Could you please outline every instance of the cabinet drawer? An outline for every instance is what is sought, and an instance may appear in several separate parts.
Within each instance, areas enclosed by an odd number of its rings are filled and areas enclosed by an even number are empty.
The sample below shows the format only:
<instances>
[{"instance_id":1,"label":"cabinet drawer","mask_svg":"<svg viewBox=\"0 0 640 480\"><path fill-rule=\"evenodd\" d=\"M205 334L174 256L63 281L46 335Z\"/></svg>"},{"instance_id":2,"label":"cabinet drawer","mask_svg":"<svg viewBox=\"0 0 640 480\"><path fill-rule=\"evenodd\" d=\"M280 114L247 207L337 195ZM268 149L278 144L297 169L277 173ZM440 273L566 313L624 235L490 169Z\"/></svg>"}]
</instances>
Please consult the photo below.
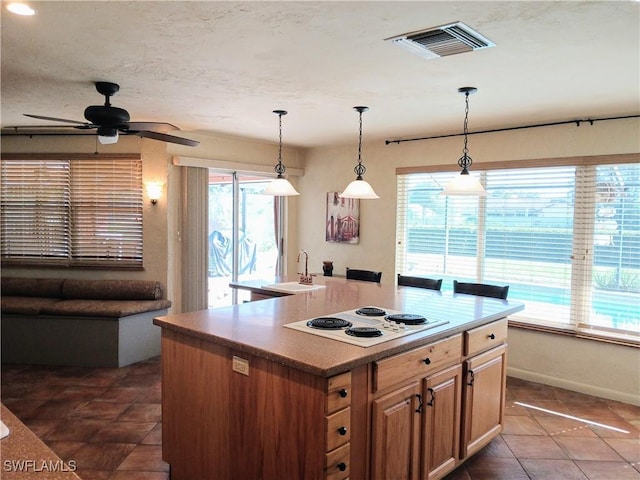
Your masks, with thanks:
<instances>
[{"instance_id":1,"label":"cabinet drawer","mask_svg":"<svg viewBox=\"0 0 640 480\"><path fill-rule=\"evenodd\" d=\"M373 386L374 392L418 376L428 374L448 364L452 364L460 361L462 352L462 335L458 334L453 336L391 357L375 362L373 369Z\"/></svg>"},{"instance_id":2,"label":"cabinet drawer","mask_svg":"<svg viewBox=\"0 0 640 480\"><path fill-rule=\"evenodd\" d=\"M328 480L344 480L349 476L350 470L350 445L347 444L326 454L325 459L325 478Z\"/></svg>"},{"instance_id":3,"label":"cabinet drawer","mask_svg":"<svg viewBox=\"0 0 640 480\"><path fill-rule=\"evenodd\" d=\"M329 378L327 386L327 394L326 413L330 414L348 406L351 404L351 372L347 372L342 374Z\"/></svg>"},{"instance_id":4,"label":"cabinet drawer","mask_svg":"<svg viewBox=\"0 0 640 480\"><path fill-rule=\"evenodd\" d=\"M350 408L347 408L327 417L326 418L326 450L330 451L350 441L351 428L350 427L350 417L351 415Z\"/></svg>"},{"instance_id":5,"label":"cabinet drawer","mask_svg":"<svg viewBox=\"0 0 640 480\"><path fill-rule=\"evenodd\" d=\"M508 328L507 319L505 318L471 330L464 332L464 356L471 356L483 351L488 350L505 342L507 338L507 330Z\"/></svg>"}]
</instances>

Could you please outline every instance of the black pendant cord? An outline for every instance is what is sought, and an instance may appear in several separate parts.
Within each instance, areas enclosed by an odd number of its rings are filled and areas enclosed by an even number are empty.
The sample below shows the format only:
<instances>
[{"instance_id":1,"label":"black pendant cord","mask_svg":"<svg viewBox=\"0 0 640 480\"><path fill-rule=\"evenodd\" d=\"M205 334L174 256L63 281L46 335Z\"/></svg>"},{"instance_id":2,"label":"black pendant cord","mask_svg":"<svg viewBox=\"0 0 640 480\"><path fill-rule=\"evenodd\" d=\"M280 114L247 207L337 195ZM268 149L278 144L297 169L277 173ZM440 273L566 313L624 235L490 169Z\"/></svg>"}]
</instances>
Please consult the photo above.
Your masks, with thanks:
<instances>
[{"instance_id":1,"label":"black pendant cord","mask_svg":"<svg viewBox=\"0 0 640 480\"><path fill-rule=\"evenodd\" d=\"M353 108L359 112L359 132L358 155L358 163L354 168L354 172L356 175L356 180L362 180L366 170L365 166L362 163L361 155L362 147L362 113L368 110L368 107L360 106Z\"/></svg>"},{"instance_id":2,"label":"black pendant cord","mask_svg":"<svg viewBox=\"0 0 640 480\"><path fill-rule=\"evenodd\" d=\"M469 90L465 91L465 115L463 127L464 140L463 155L458 161L458 165L460 166L462 170L461 174L468 175L468 169L472 163L472 159L468 155L468 124L469 102L469 96L472 92Z\"/></svg>"},{"instance_id":3,"label":"black pendant cord","mask_svg":"<svg viewBox=\"0 0 640 480\"><path fill-rule=\"evenodd\" d=\"M283 110L275 110L272 112L279 116L279 147L278 162L274 168L274 171L278 174L276 178L283 178L286 168L282 161L282 116L287 114L287 112Z\"/></svg>"}]
</instances>

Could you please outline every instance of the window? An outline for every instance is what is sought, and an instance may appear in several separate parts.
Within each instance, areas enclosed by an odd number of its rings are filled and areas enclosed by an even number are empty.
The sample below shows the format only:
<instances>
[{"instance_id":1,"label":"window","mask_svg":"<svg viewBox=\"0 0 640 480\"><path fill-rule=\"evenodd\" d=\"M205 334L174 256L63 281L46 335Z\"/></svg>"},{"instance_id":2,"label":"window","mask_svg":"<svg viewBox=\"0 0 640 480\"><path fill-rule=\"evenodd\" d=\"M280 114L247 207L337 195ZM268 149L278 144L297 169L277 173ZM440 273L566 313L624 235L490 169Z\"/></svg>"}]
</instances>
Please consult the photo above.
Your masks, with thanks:
<instances>
[{"instance_id":1,"label":"window","mask_svg":"<svg viewBox=\"0 0 640 480\"><path fill-rule=\"evenodd\" d=\"M142 208L143 204L142 181L142 167L140 159L94 157L87 159L3 159L1 170L1 252L3 265L15 265L92 266L138 268L142 267Z\"/></svg>"},{"instance_id":2,"label":"window","mask_svg":"<svg viewBox=\"0 0 640 480\"><path fill-rule=\"evenodd\" d=\"M510 285L509 298L525 302L525 310L511 318L539 325L573 330L607 332L638 335L640 327L640 163L600 164L592 159L558 166L534 166L526 168L474 169L474 174L479 174L488 192L487 197L447 197L439 195L443 185L451 178L452 172L429 172L398 175L397 269L399 273L444 278L444 289L451 289L452 279Z\"/></svg>"}]
</instances>

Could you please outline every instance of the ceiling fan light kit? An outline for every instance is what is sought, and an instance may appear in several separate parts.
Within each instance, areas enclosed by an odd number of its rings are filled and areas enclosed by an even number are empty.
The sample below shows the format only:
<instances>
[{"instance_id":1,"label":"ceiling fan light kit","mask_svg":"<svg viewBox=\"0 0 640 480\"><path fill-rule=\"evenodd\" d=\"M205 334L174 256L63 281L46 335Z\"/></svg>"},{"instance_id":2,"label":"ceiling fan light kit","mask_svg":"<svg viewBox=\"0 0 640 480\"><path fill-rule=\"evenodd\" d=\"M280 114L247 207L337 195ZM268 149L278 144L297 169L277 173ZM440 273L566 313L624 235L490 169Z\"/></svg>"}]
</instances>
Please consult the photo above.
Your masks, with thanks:
<instances>
[{"instance_id":1,"label":"ceiling fan light kit","mask_svg":"<svg viewBox=\"0 0 640 480\"><path fill-rule=\"evenodd\" d=\"M96 90L105 97L104 105L95 105L89 106L84 110L85 122L60 118L29 114L23 114L32 118L65 123L76 129L96 129L98 138L101 144L113 144L118 142L119 133L157 140L187 146L196 146L200 143L197 141L151 130L155 126L168 126L177 128L170 124L162 122L130 122L130 114L124 109L112 106L109 99L121 89L117 83L99 81L94 83Z\"/></svg>"}]
</instances>

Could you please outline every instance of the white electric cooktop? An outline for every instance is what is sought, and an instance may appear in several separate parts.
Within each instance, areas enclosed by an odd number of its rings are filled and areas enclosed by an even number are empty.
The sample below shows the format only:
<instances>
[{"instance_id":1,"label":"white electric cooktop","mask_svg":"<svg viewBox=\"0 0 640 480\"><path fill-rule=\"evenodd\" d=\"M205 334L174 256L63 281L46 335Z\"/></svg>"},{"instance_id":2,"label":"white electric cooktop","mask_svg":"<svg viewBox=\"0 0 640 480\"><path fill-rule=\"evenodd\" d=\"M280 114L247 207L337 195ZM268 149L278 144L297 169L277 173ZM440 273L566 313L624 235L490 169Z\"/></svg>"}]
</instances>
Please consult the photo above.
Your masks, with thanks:
<instances>
[{"instance_id":1,"label":"white electric cooktop","mask_svg":"<svg viewBox=\"0 0 640 480\"><path fill-rule=\"evenodd\" d=\"M357 309L340 312L320 317L320 324L326 323L330 328L320 328L312 326L312 322L319 319L312 318L285 324L284 327L362 347L368 347L409 335L439 326L448 323L448 320L426 318L421 316L382 307L368 306Z\"/></svg>"}]
</instances>

